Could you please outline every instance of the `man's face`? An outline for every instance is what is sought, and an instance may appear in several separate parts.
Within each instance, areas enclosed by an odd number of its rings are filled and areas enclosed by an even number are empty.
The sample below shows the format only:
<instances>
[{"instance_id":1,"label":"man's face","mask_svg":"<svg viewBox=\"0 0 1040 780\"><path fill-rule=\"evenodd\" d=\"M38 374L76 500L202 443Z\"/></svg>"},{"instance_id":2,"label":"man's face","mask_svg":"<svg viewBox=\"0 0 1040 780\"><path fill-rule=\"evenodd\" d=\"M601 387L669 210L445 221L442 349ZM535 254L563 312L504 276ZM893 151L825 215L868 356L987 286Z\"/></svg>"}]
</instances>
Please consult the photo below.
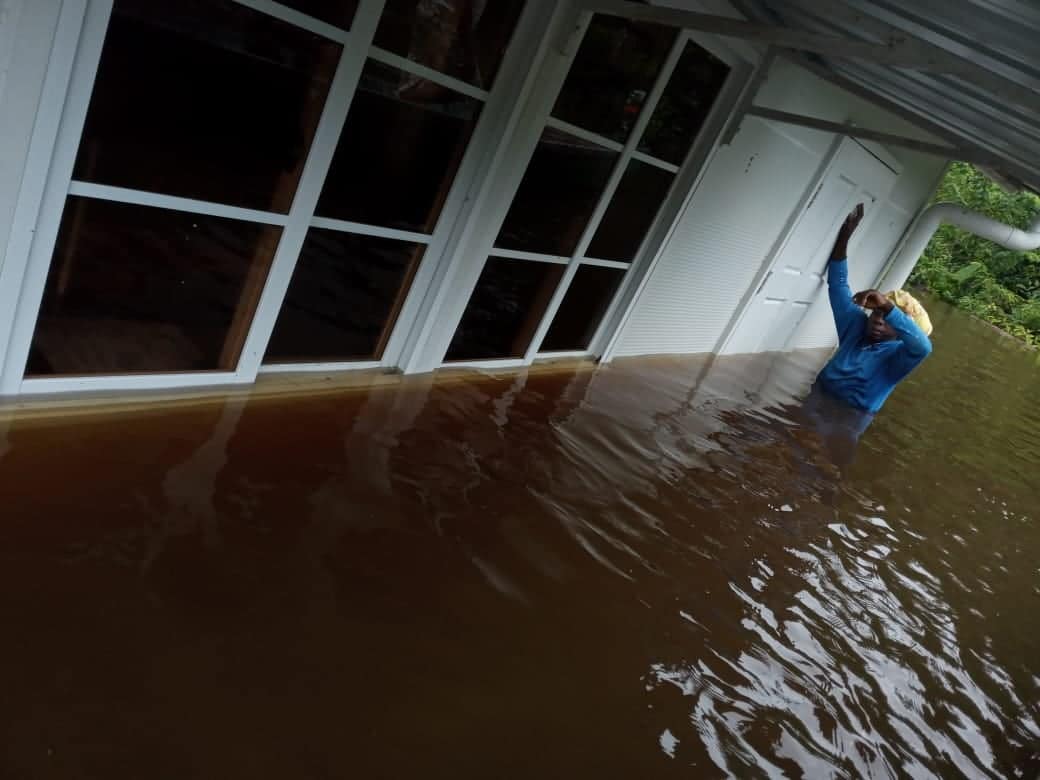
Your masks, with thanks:
<instances>
[{"instance_id":1,"label":"man's face","mask_svg":"<svg viewBox=\"0 0 1040 780\"><path fill-rule=\"evenodd\" d=\"M883 312L875 309L871 313L868 320L867 329L867 338L872 343L877 343L890 340L896 337L896 332L887 321Z\"/></svg>"}]
</instances>

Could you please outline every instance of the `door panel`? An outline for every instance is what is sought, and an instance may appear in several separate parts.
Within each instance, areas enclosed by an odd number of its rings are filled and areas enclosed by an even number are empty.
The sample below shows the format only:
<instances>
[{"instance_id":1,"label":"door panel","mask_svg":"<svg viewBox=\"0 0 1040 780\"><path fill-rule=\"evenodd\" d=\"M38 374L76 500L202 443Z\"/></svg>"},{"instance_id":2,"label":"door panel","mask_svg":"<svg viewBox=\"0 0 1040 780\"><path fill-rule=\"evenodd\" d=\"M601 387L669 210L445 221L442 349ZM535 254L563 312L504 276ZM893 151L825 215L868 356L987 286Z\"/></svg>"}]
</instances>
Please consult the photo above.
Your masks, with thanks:
<instances>
[{"instance_id":1,"label":"door panel","mask_svg":"<svg viewBox=\"0 0 1040 780\"><path fill-rule=\"evenodd\" d=\"M891 169L853 139L846 139L830 166L812 199L776 256L771 268L729 342L728 352L779 351L785 349L813 302L825 292L827 263L839 225L855 205L863 202L866 216L850 246L850 254L854 254L858 242L868 233L877 209L886 199L898 176Z\"/></svg>"}]
</instances>

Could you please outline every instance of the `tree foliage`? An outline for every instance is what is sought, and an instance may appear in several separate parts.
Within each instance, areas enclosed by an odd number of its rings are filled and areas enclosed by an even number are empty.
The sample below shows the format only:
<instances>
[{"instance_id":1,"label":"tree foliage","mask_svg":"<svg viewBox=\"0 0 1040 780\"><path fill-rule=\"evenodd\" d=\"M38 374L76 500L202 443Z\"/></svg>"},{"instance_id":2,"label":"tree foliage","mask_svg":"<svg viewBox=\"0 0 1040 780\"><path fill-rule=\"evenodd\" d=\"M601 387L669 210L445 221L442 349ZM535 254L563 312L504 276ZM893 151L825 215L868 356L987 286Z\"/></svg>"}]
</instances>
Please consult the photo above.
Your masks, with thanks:
<instances>
[{"instance_id":1,"label":"tree foliage","mask_svg":"<svg viewBox=\"0 0 1040 780\"><path fill-rule=\"evenodd\" d=\"M1040 251L1014 252L952 226L943 224L929 244L911 277L911 283L925 286L935 294L1033 345L1040 345ZM953 163L938 189L935 200L957 203L1013 226L1025 228L1040 210L1040 197L1028 192L1009 194L972 166L965 163Z\"/></svg>"}]
</instances>

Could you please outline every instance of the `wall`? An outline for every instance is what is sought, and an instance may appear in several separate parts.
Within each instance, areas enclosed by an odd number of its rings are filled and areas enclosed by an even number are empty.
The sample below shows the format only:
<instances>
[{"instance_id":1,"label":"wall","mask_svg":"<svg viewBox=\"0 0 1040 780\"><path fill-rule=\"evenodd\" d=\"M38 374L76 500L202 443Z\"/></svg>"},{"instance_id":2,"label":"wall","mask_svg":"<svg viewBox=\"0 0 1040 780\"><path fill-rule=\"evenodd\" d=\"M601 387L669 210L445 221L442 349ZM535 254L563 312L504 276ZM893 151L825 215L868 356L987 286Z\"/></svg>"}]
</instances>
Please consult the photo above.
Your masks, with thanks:
<instances>
[{"instance_id":1,"label":"wall","mask_svg":"<svg viewBox=\"0 0 1040 780\"><path fill-rule=\"evenodd\" d=\"M746 117L730 145L719 148L658 259L607 357L653 353L698 353L715 351L767 269L770 252L795 219L835 136L830 133ZM929 140L925 132L828 83L796 65L781 59L774 65L756 97L755 104ZM872 285L892 249L931 192L947 161L894 148L883 150L905 166L893 192L868 232L861 240L860 256L853 259L853 284ZM826 307L815 305L791 343L797 348L831 346L835 341Z\"/></svg>"},{"instance_id":2,"label":"wall","mask_svg":"<svg viewBox=\"0 0 1040 780\"><path fill-rule=\"evenodd\" d=\"M61 4L60 0L0 0L0 268L3 263L34 124Z\"/></svg>"}]
</instances>

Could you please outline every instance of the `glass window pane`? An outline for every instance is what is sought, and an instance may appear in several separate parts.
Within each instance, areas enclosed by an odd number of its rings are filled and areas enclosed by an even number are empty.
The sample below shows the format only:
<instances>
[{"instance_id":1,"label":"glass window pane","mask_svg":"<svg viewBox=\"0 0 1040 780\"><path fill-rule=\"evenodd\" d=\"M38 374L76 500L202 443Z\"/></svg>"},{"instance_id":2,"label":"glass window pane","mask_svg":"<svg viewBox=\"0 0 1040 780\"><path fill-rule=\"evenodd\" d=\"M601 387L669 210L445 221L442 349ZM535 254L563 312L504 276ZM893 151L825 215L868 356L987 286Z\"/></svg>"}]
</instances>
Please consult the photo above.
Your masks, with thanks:
<instances>
[{"instance_id":1,"label":"glass window pane","mask_svg":"<svg viewBox=\"0 0 1040 780\"><path fill-rule=\"evenodd\" d=\"M438 71L486 89L491 86L524 4L522 0L436 0L388 0L374 39L375 45Z\"/></svg>"},{"instance_id":2,"label":"glass window pane","mask_svg":"<svg viewBox=\"0 0 1040 780\"><path fill-rule=\"evenodd\" d=\"M424 253L424 245L394 240L312 228L303 248L265 356L266 363L379 360L414 270Z\"/></svg>"},{"instance_id":3,"label":"glass window pane","mask_svg":"<svg viewBox=\"0 0 1040 780\"><path fill-rule=\"evenodd\" d=\"M564 296L560 307L540 347L540 352L584 350L588 348L606 310L613 298L625 274L625 270L586 265L581 265Z\"/></svg>"},{"instance_id":4,"label":"glass window pane","mask_svg":"<svg viewBox=\"0 0 1040 780\"><path fill-rule=\"evenodd\" d=\"M76 179L287 213L340 53L339 45L228 0L117 0L107 35L74 172Z\"/></svg>"},{"instance_id":5,"label":"glass window pane","mask_svg":"<svg viewBox=\"0 0 1040 780\"><path fill-rule=\"evenodd\" d=\"M460 164L482 106L481 102L385 65L370 61L365 68L317 207L319 216L428 233L432 232Z\"/></svg>"},{"instance_id":6,"label":"glass window pane","mask_svg":"<svg viewBox=\"0 0 1040 780\"><path fill-rule=\"evenodd\" d=\"M618 157L614 152L548 127L543 133L499 234L496 245L503 248L566 256L572 254L597 204Z\"/></svg>"},{"instance_id":7,"label":"glass window pane","mask_svg":"<svg viewBox=\"0 0 1040 780\"><path fill-rule=\"evenodd\" d=\"M353 21L359 0L278 0L279 3L342 29L349 29Z\"/></svg>"},{"instance_id":8,"label":"glass window pane","mask_svg":"<svg viewBox=\"0 0 1040 780\"><path fill-rule=\"evenodd\" d=\"M672 173L648 164L633 160L629 164L585 254L589 257L626 262L632 261L667 194L674 178Z\"/></svg>"},{"instance_id":9,"label":"glass window pane","mask_svg":"<svg viewBox=\"0 0 1040 780\"><path fill-rule=\"evenodd\" d=\"M551 115L555 117L623 143L628 135L675 39L675 28L623 19L619 17L597 14L590 24Z\"/></svg>"},{"instance_id":10,"label":"glass window pane","mask_svg":"<svg viewBox=\"0 0 1040 780\"><path fill-rule=\"evenodd\" d=\"M490 257L477 283L446 356L446 361L491 359L523 356L565 269L562 264L521 261Z\"/></svg>"},{"instance_id":11,"label":"glass window pane","mask_svg":"<svg viewBox=\"0 0 1040 780\"><path fill-rule=\"evenodd\" d=\"M650 155L677 165L681 164L720 91L729 72L729 67L713 55L691 41L686 46L640 141L639 149Z\"/></svg>"},{"instance_id":12,"label":"glass window pane","mask_svg":"<svg viewBox=\"0 0 1040 780\"><path fill-rule=\"evenodd\" d=\"M161 371L234 370L281 233L281 228L221 218L70 196L66 206L34 336L27 375L79 375Z\"/></svg>"}]
</instances>

